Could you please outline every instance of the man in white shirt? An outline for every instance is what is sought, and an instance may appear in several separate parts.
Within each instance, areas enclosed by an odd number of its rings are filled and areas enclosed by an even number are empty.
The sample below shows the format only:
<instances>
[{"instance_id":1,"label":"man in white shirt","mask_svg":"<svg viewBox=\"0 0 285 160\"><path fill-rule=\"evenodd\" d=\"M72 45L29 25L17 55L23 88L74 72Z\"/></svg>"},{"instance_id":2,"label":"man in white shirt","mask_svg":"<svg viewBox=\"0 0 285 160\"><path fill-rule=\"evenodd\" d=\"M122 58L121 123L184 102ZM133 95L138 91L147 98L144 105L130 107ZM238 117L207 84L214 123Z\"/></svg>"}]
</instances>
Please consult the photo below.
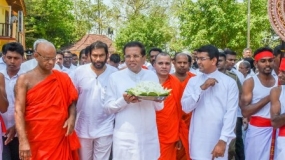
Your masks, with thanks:
<instances>
[{"instance_id":1,"label":"man in white shirt","mask_svg":"<svg viewBox=\"0 0 285 160\"><path fill-rule=\"evenodd\" d=\"M80 155L80 159L85 160L108 160L110 155L112 143L112 138L114 123L114 114L108 114L104 113L103 106L106 94L106 90L109 77L111 74L117 71L117 69L111 66L106 64L108 56L108 46L104 43L100 41L91 44L91 63L81 66L76 69L72 78L75 86L78 91L79 95L76 107L77 109L77 120L75 125L75 129L81 143L81 147L79 151Z\"/></svg>"},{"instance_id":2,"label":"man in white shirt","mask_svg":"<svg viewBox=\"0 0 285 160\"><path fill-rule=\"evenodd\" d=\"M5 123L5 124L7 131L3 137L3 152L2 157L4 160L9 159L13 160L18 159L19 159L19 142L18 137L14 136L16 135L15 123L14 114L15 109L14 86L16 82L16 81L21 73L19 72L21 64L23 61L24 51L23 46L19 43L16 42L6 43L6 49L4 53L5 55L5 61L7 65L8 66L4 69L0 71L4 76L5 80L5 89L7 94L7 98L9 102L9 106L7 112L1 114Z\"/></svg>"},{"instance_id":3,"label":"man in white shirt","mask_svg":"<svg viewBox=\"0 0 285 160\"><path fill-rule=\"evenodd\" d=\"M219 52L217 48L211 45L207 45L201 47L198 51L196 59L199 69L203 74L191 78L188 83L184 91L182 99L182 108L184 112L188 113L192 111L192 115L189 138L190 146L190 155L192 160L209 159L213 159L228 160L228 145L235 136L234 130L236 123L238 103L238 90L236 82L233 79L217 70L217 65L219 56Z\"/></svg>"},{"instance_id":4,"label":"man in white shirt","mask_svg":"<svg viewBox=\"0 0 285 160\"><path fill-rule=\"evenodd\" d=\"M242 130L243 118L240 107L238 107L237 115L236 134L235 151L235 155L236 159L239 159L244 160L244 146L242 136ZM223 52L226 56L226 69L230 72L234 73L238 78L241 85L243 84L244 80L244 75L234 67L235 64L237 59L236 57L237 53L229 49L227 49Z\"/></svg>"},{"instance_id":5,"label":"man in white shirt","mask_svg":"<svg viewBox=\"0 0 285 160\"><path fill-rule=\"evenodd\" d=\"M271 143L275 134L271 125L270 116L270 92L273 87L277 86L278 82L278 78L272 74L274 66L274 57L272 49L268 48L259 48L254 52L255 65L259 71L258 74L249 78L244 82L242 90L241 103L240 101L243 117L250 117L250 120L245 140L245 160L259 160L268 159L272 156L274 156L271 151L274 149L274 143Z\"/></svg>"},{"instance_id":6,"label":"man in white shirt","mask_svg":"<svg viewBox=\"0 0 285 160\"><path fill-rule=\"evenodd\" d=\"M70 51L62 51L63 55L64 55L64 59L63 64L62 71L68 74L69 75L71 75L74 71L76 68L77 67L72 64L72 57L73 59L72 54Z\"/></svg>"},{"instance_id":7,"label":"man in white shirt","mask_svg":"<svg viewBox=\"0 0 285 160\"><path fill-rule=\"evenodd\" d=\"M245 59L243 58L252 58L252 50L250 48L246 48L244 49L242 55L243 53L242 57L243 55L242 59L235 64L235 68L238 69L239 68L239 64Z\"/></svg>"},{"instance_id":8,"label":"man in white shirt","mask_svg":"<svg viewBox=\"0 0 285 160\"><path fill-rule=\"evenodd\" d=\"M156 102L154 101L140 100L136 97L125 93L126 90L136 86L136 84L142 81L150 81L159 83L157 75L153 72L142 68L146 58L145 46L139 42L129 42L124 47L123 51L127 68L114 73L109 77L109 81L107 89L107 94L104 106L104 108L108 114L115 114L115 126L113 136L113 160L155 160L159 158L160 153L159 144L156 121L156 111L163 109L163 103Z\"/></svg>"},{"instance_id":9,"label":"man in white shirt","mask_svg":"<svg viewBox=\"0 0 285 160\"><path fill-rule=\"evenodd\" d=\"M6 64L4 60L5 54L3 53L7 52L5 50L5 43L2 47L2 57L0 57L0 70L2 70L6 68Z\"/></svg>"}]
</instances>

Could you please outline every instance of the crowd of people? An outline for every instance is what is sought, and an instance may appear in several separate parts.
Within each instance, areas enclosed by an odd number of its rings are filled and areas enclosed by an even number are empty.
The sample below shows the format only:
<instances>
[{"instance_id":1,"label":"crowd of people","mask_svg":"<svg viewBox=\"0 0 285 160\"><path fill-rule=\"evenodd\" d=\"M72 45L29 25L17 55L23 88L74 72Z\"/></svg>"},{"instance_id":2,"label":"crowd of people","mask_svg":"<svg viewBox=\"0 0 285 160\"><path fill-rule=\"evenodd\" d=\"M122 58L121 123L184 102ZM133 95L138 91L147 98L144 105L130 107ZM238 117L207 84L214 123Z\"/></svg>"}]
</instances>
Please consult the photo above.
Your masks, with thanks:
<instances>
[{"instance_id":1,"label":"crowd of people","mask_svg":"<svg viewBox=\"0 0 285 160\"><path fill-rule=\"evenodd\" d=\"M79 56L67 50L57 51L52 43L42 38L34 42L33 48L25 51L22 45L16 42L7 43L3 46L0 61L0 132L2 136L0 148L2 155L0 159L7 160L40 160L44 159L57 160L167 160L283 160L285 156L285 105L283 101L285 94L285 61L281 56L282 52L280 45L274 48L263 47L255 50L253 56L251 48L244 48L242 60L237 61L237 53L227 48L223 50L211 45L204 45L190 53L176 53L173 57L159 48L153 48L147 51L142 43L135 41L126 43L123 49L123 61L119 54L109 54L108 45L98 40L79 52ZM172 91L165 100L145 100L125 92L143 81L155 82Z\"/></svg>"}]
</instances>

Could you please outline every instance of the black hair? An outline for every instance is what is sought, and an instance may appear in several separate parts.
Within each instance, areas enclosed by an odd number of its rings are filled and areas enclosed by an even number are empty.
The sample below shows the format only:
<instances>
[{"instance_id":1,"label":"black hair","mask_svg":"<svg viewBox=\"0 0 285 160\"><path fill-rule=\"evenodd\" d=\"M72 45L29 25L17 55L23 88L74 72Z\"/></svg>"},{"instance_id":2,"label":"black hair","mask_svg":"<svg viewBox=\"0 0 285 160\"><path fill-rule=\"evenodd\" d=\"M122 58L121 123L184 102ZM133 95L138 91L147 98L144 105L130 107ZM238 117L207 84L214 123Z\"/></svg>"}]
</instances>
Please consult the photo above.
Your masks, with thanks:
<instances>
[{"instance_id":1,"label":"black hair","mask_svg":"<svg viewBox=\"0 0 285 160\"><path fill-rule=\"evenodd\" d=\"M217 48L215 46L211 45L205 45L201 47L196 51L199 52L207 52L210 59L216 58L217 60L217 64L218 62L219 56L219 52Z\"/></svg>"},{"instance_id":2,"label":"black hair","mask_svg":"<svg viewBox=\"0 0 285 160\"><path fill-rule=\"evenodd\" d=\"M147 55L146 54L145 46L140 42L136 41L131 41L133 42L129 42L124 46L123 51L123 52L125 56L125 52L126 48L133 47L139 47L141 50L141 55L143 56Z\"/></svg>"},{"instance_id":3,"label":"black hair","mask_svg":"<svg viewBox=\"0 0 285 160\"><path fill-rule=\"evenodd\" d=\"M283 46L279 45L275 47L273 51L274 56L278 56L280 54L281 56L282 52L281 49L282 51L282 47Z\"/></svg>"},{"instance_id":4,"label":"black hair","mask_svg":"<svg viewBox=\"0 0 285 160\"><path fill-rule=\"evenodd\" d=\"M104 43L101 41L97 41L95 42L90 45L89 54L90 55L91 55L91 51L95 49L104 49L106 56L109 52L108 51L108 47L106 43Z\"/></svg>"},{"instance_id":5,"label":"black hair","mask_svg":"<svg viewBox=\"0 0 285 160\"><path fill-rule=\"evenodd\" d=\"M273 50L271 48L267 47L261 47L263 48L258 48L254 53L254 57L258 54L264 51L268 51L272 53L273 53Z\"/></svg>"},{"instance_id":6,"label":"black hair","mask_svg":"<svg viewBox=\"0 0 285 160\"><path fill-rule=\"evenodd\" d=\"M150 56L150 54L152 51L156 51L160 53L162 52L162 49L154 47L150 49L148 53Z\"/></svg>"},{"instance_id":7,"label":"black hair","mask_svg":"<svg viewBox=\"0 0 285 160\"><path fill-rule=\"evenodd\" d=\"M115 63L119 63L120 62L120 58L119 54L111 54L110 59L109 57L110 61L111 61Z\"/></svg>"},{"instance_id":8,"label":"black hair","mask_svg":"<svg viewBox=\"0 0 285 160\"><path fill-rule=\"evenodd\" d=\"M63 54L63 58L64 56L65 58L64 53L68 53L72 55L72 54L69 50L65 50L61 52Z\"/></svg>"},{"instance_id":9,"label":"black hair","mask_svg":"<svg viewBox=\"0 0 285 160\"><path fill-rule=\"evenodd\" d=\"M81 60L82 56L82 54L85 54L85 49L82 49L79 54L79 60Z\"/></svg>"},{"instance_id":10,"label":"black hair","mask_svg":"<svg viewBox=\"0 0 285 160\"><path fill-rule=\"evenodd\" d=\"M75 55L77 58L77 54L73 53L72 54L73 58Z\"/></svg>"},{"instance_id":11,"label":"black hair","mask_svg":"<svg viewBox=\"0 0 285 160\"><path fill-rule=\"evenodd\" d=\"M224 50L224 54L227 55L232 55L236 56L237 54L237 53L228 48L227 48L225 49Z\"/></svg>"},{"instance_id":12,"label":"black hair","mask_svg":"<svg viewBox=\"0 0 285 160\"><path fill-rule=\"evenodd\" d=\"M21 55L22 56L24 56L24 49L22 45L20 43L16 42L12 42L5 44L2 48L3 54L6 55L8 51L16 52L17 53Z\"/></svg>"},{"instance_id":13,"label":"black hair","mask_svg":"<svg viewBox=\"0 0 285 160\"><path fill-rule=\"evenodd\" d=\"M225 61L226 59L226 54L221 52L219 52L219 57L223 57L224 59Z\"/></svg>"},{"instance_id":14,"label":"black hair","mask_svg":"<svg viewBox=\"0 0 285 160\"><path fill-rule=\"evenodd\" d=\"M85 50L85 56L86 56L90 55L88 54L91 53L90 46L90 45L86 47Z\"/></svg>"},{"instance_id":15,"label":"black hair","mask_svg":"<svg viewBox=\"0 0 285 160\"><path fill-rule=\"evenodd\" d=\"M63 55L61 56L64 57L64 54L60 51L56 51L56 55L57 54Z\"/></svg>"}]
</instances>

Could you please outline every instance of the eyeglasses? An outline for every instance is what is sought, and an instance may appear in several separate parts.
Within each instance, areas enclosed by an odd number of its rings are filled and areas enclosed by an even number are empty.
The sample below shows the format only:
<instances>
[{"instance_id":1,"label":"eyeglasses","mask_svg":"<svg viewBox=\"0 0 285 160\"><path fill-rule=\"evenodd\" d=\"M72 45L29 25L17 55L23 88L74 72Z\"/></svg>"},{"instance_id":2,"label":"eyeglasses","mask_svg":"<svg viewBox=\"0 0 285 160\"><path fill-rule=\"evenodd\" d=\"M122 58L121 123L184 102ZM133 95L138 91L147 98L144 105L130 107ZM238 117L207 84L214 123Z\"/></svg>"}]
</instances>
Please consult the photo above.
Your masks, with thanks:
<instances>
[{"instance_id":1,"label":"eyeglasses","mask_svg":"<svg viewBox=\"0 0 285 160\"><path fill-rule=\"evenodd\" d=\"M65 60L70 60L74 57L64 57Z\"/></svg>"},{"instance_id":2,"label":"eyeglasses","mask_svg":"<svg viewBox=\"0 0 285 160\"><path fill-rule=\"evenodd\" d=\"M196 61L204 61L208 59L210 59L210 57L198 57L197 56Z\"/></svg>"},{"instance_id":3,"label":"eyeglasses","mask_svg":"<svg viewBox=\"0 0 285 160\"><path fill-rule=\"evenodd\" d=\"M132 58L137 59L143 56L139 55L132 55L134 56L128 55L123 56L126 58L124 59L131 59Z\"/></svg>"},{"instance_id":4,"label":"eyeglasses","mask_svg":"<svg viewBox=\"0 0 285 160\"><path fill-rule=\"evenodd\" d=\"M53 58L43 56L38 52L36 50L36 53L40 55L43 59L45 61L51 61L49 60L55 61L56 59L56 57L51 57Z\"/></svg>"}]
</instances>

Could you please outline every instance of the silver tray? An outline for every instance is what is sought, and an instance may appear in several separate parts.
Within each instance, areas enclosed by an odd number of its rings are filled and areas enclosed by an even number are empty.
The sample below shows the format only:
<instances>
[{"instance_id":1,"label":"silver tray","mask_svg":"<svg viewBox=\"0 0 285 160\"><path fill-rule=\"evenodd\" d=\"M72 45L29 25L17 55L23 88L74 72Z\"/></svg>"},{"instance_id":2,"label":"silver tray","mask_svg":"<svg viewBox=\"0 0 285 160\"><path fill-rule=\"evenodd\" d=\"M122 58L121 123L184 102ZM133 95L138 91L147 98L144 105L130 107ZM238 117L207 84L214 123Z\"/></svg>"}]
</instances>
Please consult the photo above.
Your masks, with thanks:
<instances>
[{"instance_id":1,"label":"silver tray","mask_svg":"<svg viewBox=\"0 0 285 160\"><path fill-rule=\"evenodd\" d=\"M137 96L139 100L144 100L157 101L161 101L165 100L168 96Z\"/></svg>"}]
</instances>

